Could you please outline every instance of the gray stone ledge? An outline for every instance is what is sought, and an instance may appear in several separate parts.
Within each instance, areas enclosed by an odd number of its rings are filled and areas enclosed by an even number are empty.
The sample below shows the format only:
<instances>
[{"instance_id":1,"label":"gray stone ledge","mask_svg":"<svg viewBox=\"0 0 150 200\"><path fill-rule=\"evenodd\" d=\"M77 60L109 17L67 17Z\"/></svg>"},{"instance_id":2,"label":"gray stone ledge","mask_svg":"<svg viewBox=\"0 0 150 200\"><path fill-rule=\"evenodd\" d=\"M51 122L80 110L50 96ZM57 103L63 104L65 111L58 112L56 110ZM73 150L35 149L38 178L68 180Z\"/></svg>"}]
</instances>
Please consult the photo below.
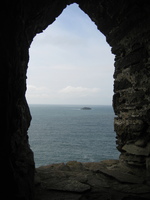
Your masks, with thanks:
<instances>
[{"instance_id":1,"label":"gray stone ledge","mask_svg":"<svg viewBox=\"0 0 150 200\"><path fill-rule=\"evenodd\" d=\"M49 166L43 166L36 169L35 182L35 200L45 200L49 199L54 200L60 199L67 200L70 198L70 200L78 200L109 199L114 200L118 199L121 200L130 198L135 199L150 199L150 189L149 182L147 178L147 174L145 169L141 168L134 168L124 165L117 160L107 160L105 161L89 163L82 163L74 161L71 161L65 164L64 163L48 165Z\"/></svg>"}]
</instances>

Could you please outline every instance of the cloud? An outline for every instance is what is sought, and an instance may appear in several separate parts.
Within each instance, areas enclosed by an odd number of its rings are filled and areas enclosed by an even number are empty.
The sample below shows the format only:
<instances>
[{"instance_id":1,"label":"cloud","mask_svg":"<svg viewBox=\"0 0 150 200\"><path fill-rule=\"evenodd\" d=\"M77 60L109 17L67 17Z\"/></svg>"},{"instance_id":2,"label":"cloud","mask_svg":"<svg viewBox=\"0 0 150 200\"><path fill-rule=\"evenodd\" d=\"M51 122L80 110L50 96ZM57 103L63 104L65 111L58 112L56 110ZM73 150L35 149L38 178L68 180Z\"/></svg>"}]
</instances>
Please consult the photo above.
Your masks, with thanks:
<instances>
[{"instance_id":1,"label":"cloud","mask_svg":"<svg viewBox=\"0 0 150 200\"><path fill-rule=\"evenodd\" d=\"M102 89L94 87L88 87L76 86L78 87L72 86L68 86L61 89L58 88L52 89L48 87L42 86L37 86L30 84L27 87L27 91L26 96L29 104L86 104L90 105L94 104L98 105L99 104L106 105L111 103L111 98L108 98L108 93Z\"/></svg>"},{"instance_id":2,"label":"cloud","mask_svg":"<svg viewBox=\"0 0 150 200\"><path fill-rule=\"evenodd\" d=\"M77 95L81 97L81 96L85 97L83 96L88 96L92 94L96 94L100 92L100 89L98 88L88 88L79 86L79 87L68 86L64 88L59 91L59 93L67 95L75 95L75 96Z\"/></svg>"},{"instance_id":3,"label":"cloud","mask_svg":"<svg viewBox=\"0 0 150 200\"><path fill-rule=\"evenodd\" d=\"M48 97L49 91L50 93L49 88L45 87L39 87L32 85L28 85L27 88L27 97L30 97L28 98L32 97L36 97L40 98L43 97L41 98L45 97Z\"/></svg>"}]
</instances>

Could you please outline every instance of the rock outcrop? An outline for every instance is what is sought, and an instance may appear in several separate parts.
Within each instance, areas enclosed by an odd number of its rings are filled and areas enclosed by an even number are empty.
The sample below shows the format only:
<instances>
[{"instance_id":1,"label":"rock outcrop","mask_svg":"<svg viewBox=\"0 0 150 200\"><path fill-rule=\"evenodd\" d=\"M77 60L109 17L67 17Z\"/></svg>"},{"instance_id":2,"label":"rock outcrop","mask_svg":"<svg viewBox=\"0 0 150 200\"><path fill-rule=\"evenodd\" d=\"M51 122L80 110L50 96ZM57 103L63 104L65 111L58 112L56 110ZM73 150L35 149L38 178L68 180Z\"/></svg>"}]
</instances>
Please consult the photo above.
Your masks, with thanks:
<instances>
[{"instance_id":1,"label":"rock outcrop","mask_svg":"<svg viewBox=\"0 0 150 200\"><path fill-rule=\"evenodd\" d=\"M107 199L116 200L133 199L131 200L140 199L145 199L145 200L150 198L150 183L147 179L147 175L145 174L145 170L141 168L135 168L127 166L122 165L119 161L115 160L109 160L96 163L82 163L74 161L71 161L65 164L63 163L40 167L36 170L35 183L35 200L46 200L50 198L52 200L80 200Z\"/></svg>"}]
</instances>

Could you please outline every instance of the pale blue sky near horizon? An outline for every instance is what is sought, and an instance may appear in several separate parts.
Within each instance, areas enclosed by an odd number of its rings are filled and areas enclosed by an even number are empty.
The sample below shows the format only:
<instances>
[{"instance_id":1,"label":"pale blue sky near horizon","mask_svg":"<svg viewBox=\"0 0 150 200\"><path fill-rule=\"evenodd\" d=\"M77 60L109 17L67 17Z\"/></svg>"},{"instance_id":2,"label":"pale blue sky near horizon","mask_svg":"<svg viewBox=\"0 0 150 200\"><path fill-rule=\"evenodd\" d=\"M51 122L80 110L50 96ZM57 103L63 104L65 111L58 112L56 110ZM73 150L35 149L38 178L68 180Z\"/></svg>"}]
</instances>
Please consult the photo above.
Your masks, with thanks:
<instances>
[{"instance_id":1,"label":"pale blue sky near horizon","mask_svg":"<svg viewBox=\"0 0 150 200\"><path fill-rule=\"evenodd\" d=\"M28 66L27 79L27 91L26 96L29 104L67 104L90 105L112 105L113 87L114 60L114 56L111 52L111 47L107 44L105 36L98 30L96 26L86 14L79 8L77 4L69 5L56 20L56 21L40 34L37 35L34 39L29 50L30 58Z\"/></svg>"}]
</instances>

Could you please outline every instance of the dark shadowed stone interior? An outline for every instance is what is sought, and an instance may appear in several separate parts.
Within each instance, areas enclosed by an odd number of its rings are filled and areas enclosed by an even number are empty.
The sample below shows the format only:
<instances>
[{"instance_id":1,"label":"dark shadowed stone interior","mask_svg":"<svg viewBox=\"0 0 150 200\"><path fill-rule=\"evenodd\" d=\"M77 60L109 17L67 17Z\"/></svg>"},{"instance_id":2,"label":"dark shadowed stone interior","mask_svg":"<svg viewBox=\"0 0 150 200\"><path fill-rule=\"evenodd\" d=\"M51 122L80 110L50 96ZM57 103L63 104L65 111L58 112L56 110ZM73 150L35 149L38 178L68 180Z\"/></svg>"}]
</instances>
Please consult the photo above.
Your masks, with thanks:
<instances>
[{"instance_id":1,"label":"dark shadowed stone interior","mask_svg":"<svg viewBox=\"0 0 150 200\"><path fill-rule=\"evenodd\" d=\"M2 194L17 200L31 200L35 199L39 200L58 199L70 200L104 199L119 200L150 199L150 78L150 2L146 0L76 0L13 0L15 1L7 0L2 3L0 14L1 24L0 40L1 44L1 78L0 82L1 92L1 142ZM108 43L112 48L112 52L115 56L115 62L113 107L116 115L114 122L114 128L116 132L116 138L117 148L120 153L118 160L111 160L98 163L86 163L70 162L66 164L56 164L36 169L36 174L35 169L33 154L28 142L28 136L27 132L30 125L31 117L25 96L26 88L26 74L28 66L29 56L29 48L35 35L41 32L57 18L66 6L75 2L87 14L105 36Z\"/></svg>"}]
</instances>

